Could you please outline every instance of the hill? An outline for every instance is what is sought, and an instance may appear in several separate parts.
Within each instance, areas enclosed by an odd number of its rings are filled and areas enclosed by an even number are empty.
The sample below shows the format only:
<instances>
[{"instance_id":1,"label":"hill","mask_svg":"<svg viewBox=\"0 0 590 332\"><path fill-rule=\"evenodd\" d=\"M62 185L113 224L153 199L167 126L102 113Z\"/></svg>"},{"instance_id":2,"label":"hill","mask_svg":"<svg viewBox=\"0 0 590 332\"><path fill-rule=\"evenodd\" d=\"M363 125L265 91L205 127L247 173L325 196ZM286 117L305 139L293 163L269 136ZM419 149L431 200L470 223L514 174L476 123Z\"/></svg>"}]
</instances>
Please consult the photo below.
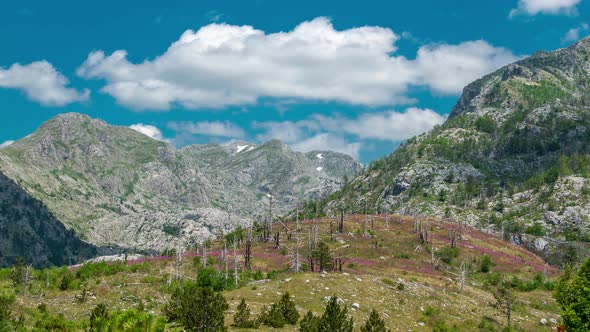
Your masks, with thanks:
<instances>
[{"instance_id":1,"label":"hill","mask_svg":"<svg viewBox=\"0 0 590 332\"><path fill-rule=\"evenodd\" d=\"M279 229L279 247L273 241L264 242L260 228L254 227L250 233L240 230L220 240L211 242L203 255L203 248L189 248L180 260L173 257L151 257L131 259L124 263L91 263L71 268L73 276L61 291L60 286L68 270L58 269L35 272L40 276L27 293L16 293L16 303L10 307L16 315L23 314L28 325L45 317L35 309L41 301L50 315L64 314L65 319L79 327L88 321L89 311L99 303L105 303L110 310L138 308L144 312L160 315L178 278L197 281L221 290L231 307L226 314L226 325L231 326L233 314L241 298L245 298L255 316L286 292L291 294L302 317L307 310L320 314L327 298L336 294L355 320L357 329L374 307L380 312L388 327L394 331L403 330L427 331L443 325L458 331L484 330L497 332L507 325L504 308L497 305L495 294L502 280L508 281L512 294L512 324L514 328L530 331L549 331L559 323L559 310L551 291L555 277L560 273L537 256L517 246L470 227L446 220L417 216L345 215L343 233L336 231L337 219L301 220L299 233L294 221L274 225ZM309 254L325 246L329 260L342 259L342 271L327 264L323 273L319 268L319 255L313 254L316 263L313 272L310 267ZM293 271L292 264L298 246L301 259L300 273ZM245 267L248 238L251 238L251 271ZM12 289L7 278L0 277L0 289ZM297 331L297 326L288 326L280 331ZM428 240L422 242L418 235L426 232ZM47 288L43 277L47 274L51 280ZM236 288L234 276L236 272L239 277ZM260 330L272 330L263 324ZM174 323L167 326L174 331ZM228 251L224 254L224 241ZM87 294L83 301L80 294ZM234 252L233 241L237 244Z\"/></svg>"},{"instance_id":2,"label":"hill","mask_svg":"<svg viewBox=\"0 0 590 332\"><path fill-rule=\"evenodd\" d=\"M375 161L362 173L342 189L318 204L324 213L336 213L341 207L349 211L397 211L458 218L478 227L503 234L514 242L524 244L550 258L559 248L551 243L570 243L583 255L588 255L588 246L579 244L590 240L590 113L590 38L586 38L567 48L551 52L540 52L530 57L504 67L468 85L445 123L422 135L410 139L390 155ZM540 241L527 235L547 236ZM557 258L554 263L564 263Z\"/></svg>"},{"instance_id":3,"label":"hill","mask_svg":"<svg viewBox=\"0 0 590 332\"><path fill-rule=\"evenodd\" d=\"M97 248L78 239L73 231L68 230L52 215L42 203L34 198L0 172L0 267L12 266L20 256L29 263L37 267L56 265L60 266L87 259L98 254Z\"/></svg>"}]
</instances>

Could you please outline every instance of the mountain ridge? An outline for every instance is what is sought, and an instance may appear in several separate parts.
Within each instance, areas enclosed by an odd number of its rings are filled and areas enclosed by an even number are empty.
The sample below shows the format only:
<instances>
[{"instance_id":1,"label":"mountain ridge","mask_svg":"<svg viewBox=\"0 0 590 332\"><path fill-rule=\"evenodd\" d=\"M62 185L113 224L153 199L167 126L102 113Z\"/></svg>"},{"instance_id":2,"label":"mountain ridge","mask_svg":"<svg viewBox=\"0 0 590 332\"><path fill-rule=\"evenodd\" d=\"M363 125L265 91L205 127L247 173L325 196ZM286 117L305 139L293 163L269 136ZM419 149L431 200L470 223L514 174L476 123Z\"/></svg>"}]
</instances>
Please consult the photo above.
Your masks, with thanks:
<instances>
[{"instance_id":1,"label":"mountain ridge","mask_svg":"<svg viewBox=\"0 0 590 332\"><path fill-rule=\"evenodd\" d=\"M129 248L162 250L175 245L177 241L188 243L202 240L220 232L227 232L239 224L246 225L255 220L261 221L267 214L266 192L274 194L273 213L277 216L291 209L297 201L310 199L337 189L341 184L341 178L317 170L317 166L302 153L295 152L278 140L258 145L248 143L248 149L242 146L242 142L225 145L193 145L177 149L168 143L155 140L130 128L110 125L104 121L76 113L65 113L49 120L28 136L0 150L0 169L35 197L46 203L49 208L67 227L75 230L82 238L98 245L111 245ZM330 165L335 174L351 174L361 167L350 157L338 153ZM180 239L169 230L179 228ZM244 150L237 152L239 146Z\"/></svg>"},{"instance_id":2,"label":"mountain ridge","mask_svg":"<svg viewBox=\"0 0 590 332\"><path fill-rule=\"evenodd\" d=\"M446 122L421 135L411 138L390 155L372 162L367 169L342 189L319 203L325 213L335 213L342 208L359 211L366 204L371 211L401 211L459 219L492 232L502 233L511 241L523 244L560 264L551 241L570 242L580 254L586 255L590 252L585 241L590 238L590 171L590 37L568 47L551 52L539 53L503 67L467 85Z\"/></svg>"}]
</instances>

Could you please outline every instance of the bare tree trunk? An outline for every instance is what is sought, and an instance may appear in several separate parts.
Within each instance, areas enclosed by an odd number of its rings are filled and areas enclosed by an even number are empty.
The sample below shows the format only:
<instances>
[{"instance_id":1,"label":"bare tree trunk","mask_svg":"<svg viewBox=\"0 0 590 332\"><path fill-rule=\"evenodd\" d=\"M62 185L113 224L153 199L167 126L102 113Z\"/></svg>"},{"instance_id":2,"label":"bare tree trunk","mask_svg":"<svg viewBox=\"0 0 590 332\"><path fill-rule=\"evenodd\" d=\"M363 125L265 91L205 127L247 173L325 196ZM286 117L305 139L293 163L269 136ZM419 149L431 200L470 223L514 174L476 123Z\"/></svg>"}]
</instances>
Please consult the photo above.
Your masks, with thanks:
<instances>
[{"instance_id":1,"label":"bare tree trunk","mask_svg":"<svg viewBox=\"0 0 590 332\"><path fill-rule=\"evenodd\" d=\"M237 264L238 262L236 250L236 239L234 235L233 247L234 269L234 277L235 287L237 288L239 284L238 266Z\"/></svg>"}]
</instances>

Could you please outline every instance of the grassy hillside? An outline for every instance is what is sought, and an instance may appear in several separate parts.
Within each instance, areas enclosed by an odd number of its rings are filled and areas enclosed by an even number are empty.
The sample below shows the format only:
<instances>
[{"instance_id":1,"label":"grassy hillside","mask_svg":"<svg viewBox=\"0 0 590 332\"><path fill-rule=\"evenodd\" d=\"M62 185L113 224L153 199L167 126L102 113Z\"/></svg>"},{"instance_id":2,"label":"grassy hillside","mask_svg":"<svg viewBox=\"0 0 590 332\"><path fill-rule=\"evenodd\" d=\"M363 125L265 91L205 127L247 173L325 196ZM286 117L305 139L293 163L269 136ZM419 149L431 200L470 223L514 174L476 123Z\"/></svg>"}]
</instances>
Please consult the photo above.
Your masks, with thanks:
<instances>
[{"instance_id":1,"label":"grassy hillside","mask_svg":"<svg viewBox=\"0 0 590 332\"><path fill-rule=\"evenodd\" d=\"M246 299L254 316L289 291L302 317L309 309L319 315L329 296L338 296L354 318L356 329L364 322L373 307L378 310L391 330L431 331L435 326L447 326L450 330L469 331L480 329L484 331L500 330L506 323L506 319L493 294L504 279L512 291L512 324L521 331L549 331L559 317L559 309L552 296L553 283L559 272L528 251L464 225L438 219L416 218L428 235L428 242L421 243L418 233L413 233L414 217L398 217L352 215L345 218L344 234L336 233L336 220L322 219L316 223L309 221L302 222L299 234L302 272L296 273L289 270L298 238L294 221L283 225L275 224L274 230L279 232L279 248L272 242L256 242L256 230L252 247L252 272L244 268L245 241L235 248L239 279L238 287L234 287L234 256L231 243L228 258L228 278L224 278L225 264L222 258L223 240L210 243L207 252L208 268L203 267L202 252L186 251L177 269L177 261L172 257L141 258L117 263L94 263L76 267L34 271L35 279L27 286L12 287L9 269L0 272L0 293L9 298L15 296L10 307L15 317L23 316L25 326L31 327L60 313L75 331L87 325L91 310L99 303L105 303L111 311L135 308L157 316L162 314L177 275L221 289L230 306L226 316L226 325L231 326L233 314L241 298ZM331 258L341 257L344 261L341 271L311 272L307 263L308 239L315 224L319 248L321 242L328 245ZM244 236L244 232L237 231L226 238L238 240ZM460 278L461 270L465 270L465 286L461 293ZM297 326L286 325L283 331L298 330ZM452 238L456 238L456 249L451 248ZM175 324L169 323L166 328L173 329ZM271 330L262 324L260 330ZM544 318L548 325L540 324Z\"/></svg>"}]
</instances>

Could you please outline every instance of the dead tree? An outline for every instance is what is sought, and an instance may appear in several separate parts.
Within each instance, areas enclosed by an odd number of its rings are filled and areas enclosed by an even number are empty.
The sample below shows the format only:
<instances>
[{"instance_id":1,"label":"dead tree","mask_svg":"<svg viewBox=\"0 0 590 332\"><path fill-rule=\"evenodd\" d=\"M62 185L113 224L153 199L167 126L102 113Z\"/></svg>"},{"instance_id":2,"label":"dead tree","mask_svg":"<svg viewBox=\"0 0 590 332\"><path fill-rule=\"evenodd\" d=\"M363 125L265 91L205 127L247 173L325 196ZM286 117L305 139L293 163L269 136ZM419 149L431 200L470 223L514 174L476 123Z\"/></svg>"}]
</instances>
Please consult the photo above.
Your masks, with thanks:
<instances>
[{"instance_id":1,"label":"dead tree","mask_svg":"<svg viewBox=\"0 0 590 332\"><path fill-rule=\"evenodd\" d=\"M207 240L205 240L202 245L202 266L204 269L207 265Z\"/></svg>"},{"instance_id":2,"label":"dead tree","mask_svg":"<svg viewBox=\"0 0 590 332\"><path fill-rule=\"evenodd\" d=\"M280 249L280 233L278 232L276 232L274 236L274 243L275 249Z\"/></svg>"},{"instance_id":3,"label":"dead tree","mask_svg":"<svg viewBox=\"0 0 590 332\"><path fill-rule=\"evenodd\" d=\"M340 208L340 220L338 230L340 234L344 233L344 209Z\"/></svg>"},{"instance_id":4,"label":"dead tree","mask_svg":"<svg viewBox=\"0 0 590 332\"><path fill-rule=\"evenodd\" d=\"M269 195L268 193L269 201L269 233L273 233L273 218L272 209L272 205L273 197L271 192Z\"/></svg>"},{"instance_id":5,"label":"dead tree","mask_svg":"<svg viewBox=\"0 0 590 332\"><path fill-rule=\"evenodd\" d=\"M331 241L334 241L333 228L333 223L330 219L330 237Z\"/></svg>"},{"instance_id":6,"label":"dead tree","mask_svg":"<svg viewBox=\"0 0 590 332\"><path fill-rule=\"evenodd\" d=\"M236 251L236 241L237 243L235 236L234 237L233 246L233 250L234 268L234 277L235 287L237 288L239 284L238 265L238 257Z\"/></svg>"},{"instance_id":7,"label":"dead tree","mask_svg":"<svg viewBox=\"0 0 590 332\"><path fill-rule=\"evenodd\" d=\"M223 262L224 260L225 280L229 279L228 278L228 258L227 245L227 241L224 240L224 247L222 252Z\"/></svg>"},{"instance_id":8,"label":"dead tree","mask_svg":"<svg viewBox=\"0 0 590 332\"><path fill-rule=\"evenodd\" d=\"M251 252L252 240L251 233L246 240L245 260L244 262L246 270L251 270Z\"/></svg>"},{"instance_id":9,"label":"dead tree","mask_svg":"<svg viewBox=\"0 0 590 332\"><path fill-rule=\"evenodd\" d=\"M343 266L346 261L344 259L341 253L338 256L334 258L333 269L335 271L339 272L343 272Z\"/></svg>"}]
</instances>

